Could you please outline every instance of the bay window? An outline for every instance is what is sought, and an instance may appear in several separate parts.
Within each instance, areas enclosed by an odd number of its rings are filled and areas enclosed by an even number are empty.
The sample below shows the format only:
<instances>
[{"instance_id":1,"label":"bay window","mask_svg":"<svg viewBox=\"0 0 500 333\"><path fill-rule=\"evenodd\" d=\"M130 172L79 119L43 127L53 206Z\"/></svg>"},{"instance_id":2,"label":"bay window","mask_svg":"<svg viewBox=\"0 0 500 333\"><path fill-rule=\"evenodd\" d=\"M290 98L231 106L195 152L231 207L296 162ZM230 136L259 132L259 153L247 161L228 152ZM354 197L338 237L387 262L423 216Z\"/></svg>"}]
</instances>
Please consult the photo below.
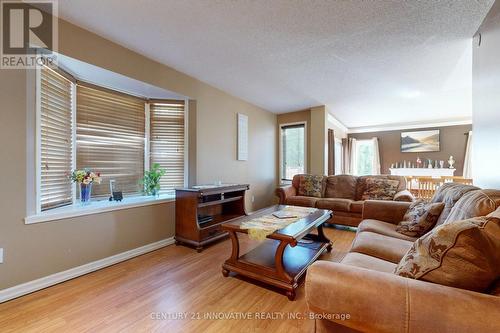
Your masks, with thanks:
<instances>
[{"instance_id":1,"label":"bay window","mask_svg":"<svg viewBox=\"0 0 500 333\"><path fill-rule=\"evenodd\" d=\"M114 178L119 189L124 194L139 194L142 190L138 184L144 173L145 127L145 115L144 100L139 98L115 92L82 85L77 85L77 94L76 122L77 162L77 169L89 168L101 173L102 180L101 184L94 184L92 190L93 196L109 196L110 192L109 181Z\"/></svg>"},{"instance_id":2,"label":"bay window","mask_svg":"<svg viewBox=\"0 0 500 333\"><path fill-rule=\"evenodd\" d=\"M40 134L39 147L39 156L37 168L37 174L39 178L40 186L37 200L41 210L45 210L71 204L73 200L73 188L68 175L71 171L73 166L73 117L72 113L73 95L72 82L48 68L42 68L38 84L41 93L36 97L39 103L39 111L37 115L38 130Z\"/></svg>"},{"instance_id":3,"label":"bay window","mask_svg":"<svg viewBox=\"0 0 500 333\"><path fill-rule=\"evenodd\" d=\"M182 187L185 182L185 143L184 145L185 130L184 101L167 100L165 101L151 101L149 109L150 125L149 143L150 149L150 165L157 163L162 168L168 170L160 181L160 193L165 193L173 190L177 187Z\"/></svg>"},{"instance_id":4,"label":"bay window","mask_svg":"<svg viewBox=\"0 0 500 333\"><path fill-rule=\"evenodd\" d=\"M102 184L93 184L92 193L93 198L107 198L110 194L110 180L114 180L117 190L122 191L125 197L132 195L140 195L143 191L140 181L151 164L157 163L168 172L161 180L161 193L165 194L172 193L174 188L185 186L186 172L185 117L186 113L185 100L151 100L74 80L68 73L43 67L37 71L37 165L36 171L37 185L36 198L37 204L36 211L40 212L75 203L77 196L77 186L71 183L69 176L74 169L90 169L101 174Z\"/></svg>"}]
</instances>

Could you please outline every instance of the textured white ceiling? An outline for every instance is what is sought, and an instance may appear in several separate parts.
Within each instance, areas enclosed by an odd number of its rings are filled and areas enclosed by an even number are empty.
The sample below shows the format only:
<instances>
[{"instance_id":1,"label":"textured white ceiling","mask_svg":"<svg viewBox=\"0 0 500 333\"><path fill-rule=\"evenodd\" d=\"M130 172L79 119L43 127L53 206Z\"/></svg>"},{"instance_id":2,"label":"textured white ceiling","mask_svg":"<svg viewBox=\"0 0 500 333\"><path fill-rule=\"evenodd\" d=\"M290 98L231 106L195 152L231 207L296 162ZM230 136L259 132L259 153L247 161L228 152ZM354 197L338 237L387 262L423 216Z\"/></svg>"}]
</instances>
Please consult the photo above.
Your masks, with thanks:
<instances>
[{"instance_id":1,"label":"textured white ceiling","mask_svg":"<svg viewBox=\"0 0 500 333\"><path fill-rule=\"evenodd\" d=\"M162 0L59 0L59 12L62 17L102 36L273 112L287 112L318 105L328 105L331 113L348 127L370 126L384 124L462 118L471 116L471 38L495 0L423 0L419 1L303 0Z\"/></svg>"}]
</instances>

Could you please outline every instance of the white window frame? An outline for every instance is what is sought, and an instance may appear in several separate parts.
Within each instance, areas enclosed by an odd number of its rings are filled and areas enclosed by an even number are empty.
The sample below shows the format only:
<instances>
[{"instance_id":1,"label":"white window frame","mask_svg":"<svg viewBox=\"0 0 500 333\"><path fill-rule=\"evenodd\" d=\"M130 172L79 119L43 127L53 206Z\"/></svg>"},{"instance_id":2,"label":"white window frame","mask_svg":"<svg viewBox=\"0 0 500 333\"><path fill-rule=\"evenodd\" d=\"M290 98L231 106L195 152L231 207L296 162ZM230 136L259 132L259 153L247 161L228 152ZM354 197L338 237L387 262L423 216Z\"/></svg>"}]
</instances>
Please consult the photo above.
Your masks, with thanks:
<instances>
[{"instance_id":1,"label":"white window frame","mask_svg":"<svg viewBox=\"0 0 500 333\"><path fill-rule=\"evenodd\" d=\"M279 125L279 134L278 132L279 140L279 179L280 184L288 184L292 182L289 180L284 180L283 169L283 148L282 131L284 127L292 126L297 125L304 125L304 173L308 173L308 154L307 147L308 143L307 128L307 121L299 121L301 122L285 123Z\"/></svg>"},{"instance_id":2,"label":"white window frame","mask_svg":"<svg viewBox=\"0 0 500 333\"><path fill-rule=\"evenodd\" d=\"M35 210L36 214L41 214L41 111L41 68L37 66L36 71L36 85L35 92L36 96L35 101L36 106L35 137L35 179L36 183L35 190L35 199L36 205Z\"/></svg>"},{"instance_id":3,"label":"white window frame","mask_svg":"<svg viewBox=\"0 0 500 333\"><path fill-rule=\"evenodd\" d=\"M25 224L29 224L52 221L73 217L93 214L117 210L175 201L175 195L169 194L161 195L157 198L152 198L148 196L126 196L122 202L109 202L105 199L92 201L90 205L84 206L79 206L77 199L78 192L76 183L72 187L73 204L48 210L42 212L40 199L41 189L41 68L37 67L35 70L35 164L34 168L35 180L35 205L34 214L30 215L25 218ZM188 187L189 155L189 98L184 99L184 187ZM77 150L76 137L76 123L77 93L76 95L77 83L71 82L72 104L72 121L73 125L72 132L72 170L76 169ZM150 170L150 102L145 98L145 147L144 170ZM99 84L98 86L131 95L133 94L104 86Z\"/></svg>"}]
</instances>

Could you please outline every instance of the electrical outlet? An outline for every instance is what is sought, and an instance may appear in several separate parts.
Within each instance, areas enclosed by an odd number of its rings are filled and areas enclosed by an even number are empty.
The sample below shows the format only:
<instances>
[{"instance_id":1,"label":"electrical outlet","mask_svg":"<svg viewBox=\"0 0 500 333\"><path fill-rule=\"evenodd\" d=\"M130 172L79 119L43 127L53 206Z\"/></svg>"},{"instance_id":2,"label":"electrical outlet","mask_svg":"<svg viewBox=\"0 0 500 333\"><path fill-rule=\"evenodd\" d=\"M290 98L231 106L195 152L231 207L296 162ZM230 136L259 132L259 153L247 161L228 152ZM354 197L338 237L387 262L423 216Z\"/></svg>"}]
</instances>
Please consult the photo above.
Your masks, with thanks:
<instances>
[{"instance_id":1,"label":"electrical outlet","mask_svg":"<svg viewBox=\"0 0 500 333\"><path fill-rule=\"evenodd\" d=\"M4 263L3 262L3 259L4 249L2 248L0 248L0 264Z\"/></svg>"}]
</instances>

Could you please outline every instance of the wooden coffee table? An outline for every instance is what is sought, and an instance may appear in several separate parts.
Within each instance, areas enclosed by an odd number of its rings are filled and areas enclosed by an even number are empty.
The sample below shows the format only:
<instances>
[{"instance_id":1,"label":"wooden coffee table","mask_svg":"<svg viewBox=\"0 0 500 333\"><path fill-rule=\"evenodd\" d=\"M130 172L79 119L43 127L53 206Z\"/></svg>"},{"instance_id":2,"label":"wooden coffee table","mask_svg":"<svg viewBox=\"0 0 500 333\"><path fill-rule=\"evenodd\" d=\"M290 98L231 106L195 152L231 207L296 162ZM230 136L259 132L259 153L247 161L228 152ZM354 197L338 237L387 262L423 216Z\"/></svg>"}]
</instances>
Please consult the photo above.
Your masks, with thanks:
<instances>
[{"instance_id":1,"label":"wooden coffee table","mask_svg":"<svg viewBox=\"0 0 500 333\"><path fill-rule=\"evenodd\" d=\"M249 233L246 229L241 229L241 223L259 217L270 214L286 207L279 205L260 210L251 215L235 219L222 225L222 229L229 232L232 243L232 253L230 258L226 260L222 267L222 275L227 277L230 271L243 275L256 280L285 290L289 299L294 300L298 286L306 272L307 268L326 250L330 252L332 248L331 242L325 235L323 231L323 223L331 218L332 211L319 209L313 213L271 234L258 246L249 252L240 256L238 233ZM312 234L311 231L318 229L316 234Z\"/></svg>"}]
</instances>

